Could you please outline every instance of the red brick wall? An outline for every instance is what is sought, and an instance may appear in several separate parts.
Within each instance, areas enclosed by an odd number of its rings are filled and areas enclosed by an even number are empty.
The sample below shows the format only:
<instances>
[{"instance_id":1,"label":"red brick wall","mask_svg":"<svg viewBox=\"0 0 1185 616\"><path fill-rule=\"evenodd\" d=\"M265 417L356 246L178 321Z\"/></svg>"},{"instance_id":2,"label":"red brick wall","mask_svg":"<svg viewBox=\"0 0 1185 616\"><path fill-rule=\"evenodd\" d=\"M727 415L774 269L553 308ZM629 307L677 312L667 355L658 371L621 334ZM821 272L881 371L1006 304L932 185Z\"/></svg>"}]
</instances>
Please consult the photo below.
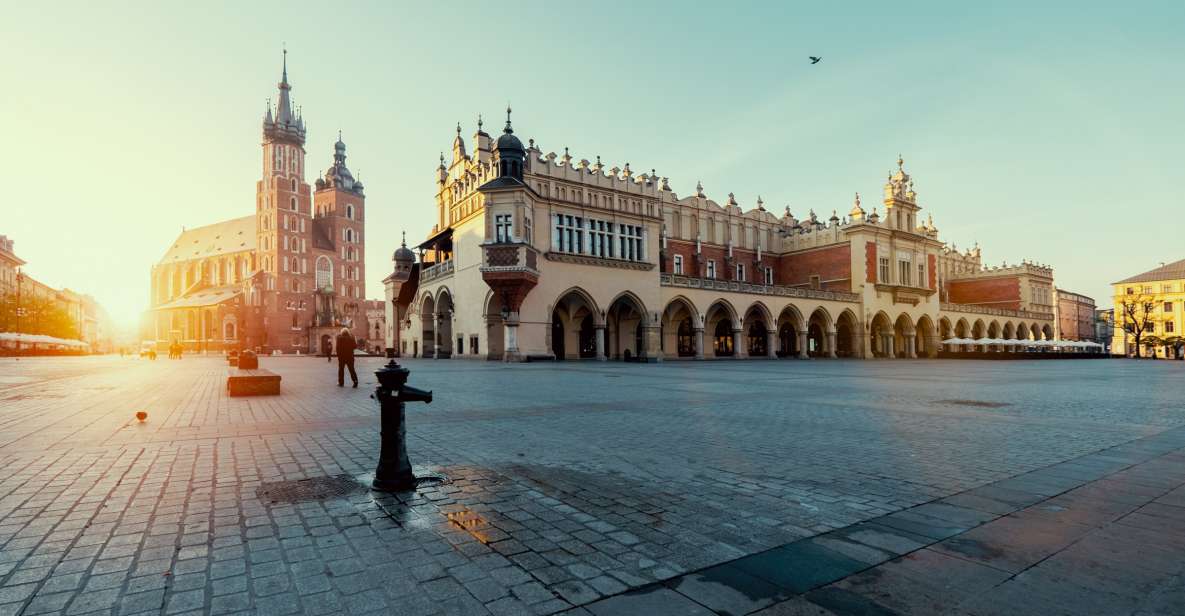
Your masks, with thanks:
<instances>
[{"instance_id":1,"label":"red brick wall","mask_svg":"<svg viewBox=\"0 0 1185 616\"><path fill-rule=\"evenodd\" d=\"M937 289L936 278L937 269L936 260L936 255L932 254L928 256L927 268L928 266L928 288L933 289L931 290Z\"/></svg>"},{"instance_id":2,"label":"red brick wall","mask_svg":"<svg viewBox=\"0 0 1185 616\"><path fill-rule=\"evenodd\" d=\"M956 280L948 283L948 295L950 303L978 305L1000 308L1018 310L1020 306L1020 285L1018 276L973 280Z\"/></svg>"},{"instance_id":3,"label":"red brick wall","mask_svg":"<svg viewBox=\"0 0 1185 616\"><path fill-rule=\"evenodd\" d=\"M694 243L668 239L667 247L668 261L665 265L667 272L674 272L674 255L682 255L683 259L683 275L694 276L698 275L695 270L694 253Z\"/></svg>"},{"instance_id":4,"label":"red brick wall","mask_svg":"<svg viewBox=\"0 0 1185 616\"><path fill-rule=\"evenodd\" d=\"M775 273L776 283L784 285L809 285L811 276L819 276L824 289L850 291L851 263L851 244L843 244L786 255L779 258Z\"/></svg>"},{"instance_id":5,"label":"red brick wall","mask_svg":"<svg viewBox=\"0 0 1185 616\"><path fill-rule=\"evenodd\" d=\"M877 267L877 245L873 242L866 242L866 282L871 283L876 283Z\"/></svg>"}]
</instances>

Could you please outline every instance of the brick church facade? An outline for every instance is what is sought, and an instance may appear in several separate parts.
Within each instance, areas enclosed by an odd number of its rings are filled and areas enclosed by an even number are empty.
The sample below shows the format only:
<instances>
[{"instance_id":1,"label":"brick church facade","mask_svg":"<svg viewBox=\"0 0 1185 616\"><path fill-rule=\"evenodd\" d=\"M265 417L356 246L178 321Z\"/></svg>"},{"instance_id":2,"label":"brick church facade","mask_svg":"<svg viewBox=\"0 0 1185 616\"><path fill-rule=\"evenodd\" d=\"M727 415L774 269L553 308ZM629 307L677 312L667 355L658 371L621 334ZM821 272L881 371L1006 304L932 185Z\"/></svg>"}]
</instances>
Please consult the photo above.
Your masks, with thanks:
<instances>
[{"instance_id":1,"label":"brick church facade","mask_svg":"<svg viewBox=\"0 0 1185 616\"><path fill-rule=\"evenodd\" d=\"M145 319L143 339L155 341L161 348L178 341L189 351L215 351L251 349L264 353L319 353L342 327L349 327L362 342L367 338L364 250L365 204L364 186L346 167L346 147L339 132L330 168L311 185L305 181L306 130L301 113L292 106L285 61L275 110L269 101L262 125L262 175L256 186L255 214L183 231L151 272L151 308Z\"/></svg>"}]
</instances>

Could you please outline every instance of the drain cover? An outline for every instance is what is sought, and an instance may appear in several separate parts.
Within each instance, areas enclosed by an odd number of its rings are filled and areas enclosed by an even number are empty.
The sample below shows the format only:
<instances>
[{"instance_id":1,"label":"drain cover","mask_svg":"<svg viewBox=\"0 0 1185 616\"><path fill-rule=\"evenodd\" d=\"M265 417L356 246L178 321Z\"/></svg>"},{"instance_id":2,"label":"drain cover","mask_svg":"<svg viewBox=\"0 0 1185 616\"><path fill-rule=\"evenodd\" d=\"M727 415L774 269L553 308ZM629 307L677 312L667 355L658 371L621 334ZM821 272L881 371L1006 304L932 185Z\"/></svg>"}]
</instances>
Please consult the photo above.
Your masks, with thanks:
<instances>
[{"instance_id":1,"label":"drain cover","mask_svg":"<svg viewBox=\"0 0 1185 616\"><path fill-rule=\"evenodd\" d=\"M1009 406L1011 405L1007 403L974 400L962 399L949 399L947 400L939 400L935 403L963 406L986 408L1001 408Z\"/></svg>"},{"instance_id":2,"label":"drain cover","mask_svg":"<svg viewBox=\"0 0 1185 616\"><path fill-rule=\"evenodd\" d=\"M262 483L256 490L256 495L260 500L274 504L278 503L291 504L315 500L321 500L344 497L366 489L349 475L317 477L298 480Z\"/></svg>"}]
</instances>

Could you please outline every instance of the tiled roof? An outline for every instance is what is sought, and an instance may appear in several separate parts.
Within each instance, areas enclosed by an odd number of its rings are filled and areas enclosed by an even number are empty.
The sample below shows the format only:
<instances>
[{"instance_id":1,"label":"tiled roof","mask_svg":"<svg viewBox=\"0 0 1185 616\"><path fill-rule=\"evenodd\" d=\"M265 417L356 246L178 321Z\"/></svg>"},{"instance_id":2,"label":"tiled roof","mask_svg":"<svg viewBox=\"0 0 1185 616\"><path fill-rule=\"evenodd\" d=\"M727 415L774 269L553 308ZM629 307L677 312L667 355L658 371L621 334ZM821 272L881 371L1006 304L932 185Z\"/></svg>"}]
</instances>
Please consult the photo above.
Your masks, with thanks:
<instances>
[{"instance_id":1,"label":"tiled roof","mask_svg":"<svg viewBox=\"0 0 1185 616\"><path fill-rule=\"evenodd\" d=\"M1135 276L1119 281L1112 284L1119 284L1168 280L1185 279L1185 258L1162 266Z\"/></svg>"},{"instance_id":2,"label":"tiled roof","mask_svg":"<svg viewBox=\"0 0 1185 616\"><path fill-rule=\"evenodd\" d=\"M178 263L191 260L218 256L256 249L255 226L255 216L247 216L183 231L158 264Z\"/></svg>"},{"instance_id":3,"label":"tiled roof","mask_svg":"<svg viewBox=\"0 0 1185 616\"><path fill-rule=\"evenodd\" d=\"M223 287L205 288L191 293L157 307L156 310L210 306L219 304L235 298L243 292L239 285L228 285Z\"/></svg>"}]
</instances>

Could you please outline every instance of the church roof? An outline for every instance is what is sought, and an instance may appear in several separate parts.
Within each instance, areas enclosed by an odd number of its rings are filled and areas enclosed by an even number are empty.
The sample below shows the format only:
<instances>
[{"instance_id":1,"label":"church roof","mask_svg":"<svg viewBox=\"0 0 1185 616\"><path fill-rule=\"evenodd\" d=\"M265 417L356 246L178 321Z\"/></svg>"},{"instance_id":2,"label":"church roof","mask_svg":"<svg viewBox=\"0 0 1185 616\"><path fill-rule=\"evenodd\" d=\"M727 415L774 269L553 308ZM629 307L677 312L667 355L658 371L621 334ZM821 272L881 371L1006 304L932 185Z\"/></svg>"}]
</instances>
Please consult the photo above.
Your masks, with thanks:
<instances>
[{"instance_id":1,"label":"church roof","mask_svg":"<svg viewBox=\"0 0 1185 616\"><path fill-rule=\"evenodd\" d=\"M183 231L157 264L169 264L254 250L256 246L255 227L255 216L247 216Z\"/></svg>"},{"instance_id":2,"label":"church roof","mask_svg":"<svg viewBox=\"0 0 1185 616\"><path fill-rule=\"evenodd\" d=\"M1112 284L1119 284L1170 280L1185 279L1185 259L1167 264L1140 274L1117 282Z\"/></svg>"},{"instance_id":3,"label":"church roof","mask_svg":"<svg viewBox=\"0 0 1185 616\"><path fill-rule=\"evenodd\" d=\"M155 308L157 310L208 306L217 305L233 299L243 293L242 288L237 285L229 285L220 287L206 288L187 294Z\"/></svg>"}]
</instances>

